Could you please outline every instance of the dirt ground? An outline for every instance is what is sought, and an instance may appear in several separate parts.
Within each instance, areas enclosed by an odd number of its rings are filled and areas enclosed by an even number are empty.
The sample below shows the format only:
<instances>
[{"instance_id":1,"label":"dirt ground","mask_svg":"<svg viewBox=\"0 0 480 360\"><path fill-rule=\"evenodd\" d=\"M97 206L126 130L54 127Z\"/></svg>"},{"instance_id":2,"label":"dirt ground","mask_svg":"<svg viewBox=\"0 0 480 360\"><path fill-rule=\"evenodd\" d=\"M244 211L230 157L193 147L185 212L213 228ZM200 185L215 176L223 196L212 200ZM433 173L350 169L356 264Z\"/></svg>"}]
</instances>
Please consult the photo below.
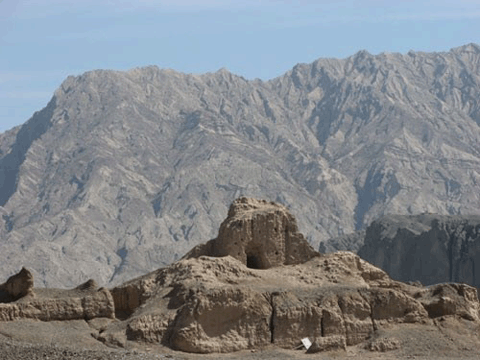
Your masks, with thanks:
<instances>
[{"instance_id":1,"label":"dirt ground","mask_svg":"<svg viewBox=\"0 0 480 360\"><path fill-rule=\"evenodd\" d=\"M385 352L371 351L364 348L368 342L354 346L347 347L347 351L334 351L315 354L306 354L305 349L297 350L287 350L272 346L251 351L243 351L227 354L191 354L174 351L165 347L151 344L128 343L126 348L109 348L93 338L91 334L91 327L86 321L52 322L25 321L0 323L0 360L34 360L38 359L61 360L77 359L98 360L130 359L134 360L167 359L213 359L248 360L271 359L281 360L294 359L442 359L480 359L480 327L476 323L460 319L450 318L441 318L427 325L409 324L394 325L386 324L375 334L376 338L396 339L400 345L398 349Z\"/></svg>"}]
</instances>

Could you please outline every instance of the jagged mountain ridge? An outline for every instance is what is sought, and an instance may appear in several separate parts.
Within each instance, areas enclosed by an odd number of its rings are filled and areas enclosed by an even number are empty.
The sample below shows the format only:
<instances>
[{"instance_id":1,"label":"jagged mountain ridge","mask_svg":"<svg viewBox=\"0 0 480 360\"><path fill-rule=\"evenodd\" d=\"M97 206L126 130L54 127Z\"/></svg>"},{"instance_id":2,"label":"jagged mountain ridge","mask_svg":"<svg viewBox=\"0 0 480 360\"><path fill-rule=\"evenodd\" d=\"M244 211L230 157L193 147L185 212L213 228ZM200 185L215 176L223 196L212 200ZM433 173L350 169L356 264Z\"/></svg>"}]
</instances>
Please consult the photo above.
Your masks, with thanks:
<instances>
[{"instance_id":1,"label":"jagged mountain ridge","mask_svg":"<svg viewBox=\"0 0 480 360\"><path fill-rule=\"evenodd\" d=\"M287 205L297 214L300 228L316 248L322 240L363 228L378 216L389 213L410 214L429 212L444 214L479 214L480 180L480 46L471 44L443 53L382 54L375 56L362 51L346 59L320 59L311 64L299 64L284 75L270 81L246 80L223 69L215 73L191 75L150 67L123 72L99 70L66 79L45 109L35 114L25 125L0 135L0 164L1 206L0 258L6 272L13 274L22 264L28 264L35 276L49 286L72 286L93 277L100 283L116 283L157 268L178 258L195 245L214 237L231 201L241 195L270 199Z\"/></svg>"}]
</instances>

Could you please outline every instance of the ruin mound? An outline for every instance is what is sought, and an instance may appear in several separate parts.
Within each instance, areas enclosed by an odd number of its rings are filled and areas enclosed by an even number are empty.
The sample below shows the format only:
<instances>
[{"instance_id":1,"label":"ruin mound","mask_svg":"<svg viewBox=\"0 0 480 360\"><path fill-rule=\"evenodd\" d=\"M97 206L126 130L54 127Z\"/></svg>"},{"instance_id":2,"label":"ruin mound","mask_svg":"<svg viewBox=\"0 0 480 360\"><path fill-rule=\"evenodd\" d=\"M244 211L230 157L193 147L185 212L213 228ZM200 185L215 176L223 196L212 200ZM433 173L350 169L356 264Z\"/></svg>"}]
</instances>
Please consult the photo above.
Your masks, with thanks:
<instances>
[{"instance_id":1,"label":"ruin mound","mask_svg":"<svg viewBox=\"0 0 480 360\"><path fill-rule=\"evenodd\" d=\"M28 295L33 295L33 290L34 282L32 273L24 267L23 267L20 272L10 277L5 283L0 285L0 303L4 303L14 301L19 299Z\"/></svg>"},{"instance_id":2,"label":"ruin mound","mask_svg":"<svg viewBox=\"0 0 480 360\"><path fill-rule=\"evenodd\" d=\"M180 261L109 290L102 288L96 290L97 285L92 279L72 290L35 289L35 297L24 297L7 304L0 304L0 323L29 319L46 321L83 319L99 329L91 336L109 346L129 347L147 343L193 353L231 352L248 349L261 349L272 345L287 349L295 349L306 336L314 342L311 352L337 350L363 343L359 348L371 351L395 351L411 338L393 330L401 328L431 334L437 331L439 336L450 328L462 331L462 335L476 339L476 332L480 324L480 306L476 289L464 284L440 284L429 287L392 280L385 272L350 252L321 255L313 250L298 231L294 217L283 206L259 200L240 198L233 203L216 239L195 248ZM28 278L24 270L15 279Z\"/></svg>"},{"instance_id":3,"label":"ruin mound","mask_svg":"<svg viewBox=\"0 0 480 360\"><path fill-rule=\"evenodd\" d=\"M242 197L234 201L229 209L228 216L221 224L217 238L196 247L185 256L185 258L197 258L201 256L211 256L216 257L231 256L250 268L257 269L266 269L277 266L298 264L303 263L320 254L314 250L298 230L296 219L284 206L271 202Z\"/></svg>"}]
</instances>

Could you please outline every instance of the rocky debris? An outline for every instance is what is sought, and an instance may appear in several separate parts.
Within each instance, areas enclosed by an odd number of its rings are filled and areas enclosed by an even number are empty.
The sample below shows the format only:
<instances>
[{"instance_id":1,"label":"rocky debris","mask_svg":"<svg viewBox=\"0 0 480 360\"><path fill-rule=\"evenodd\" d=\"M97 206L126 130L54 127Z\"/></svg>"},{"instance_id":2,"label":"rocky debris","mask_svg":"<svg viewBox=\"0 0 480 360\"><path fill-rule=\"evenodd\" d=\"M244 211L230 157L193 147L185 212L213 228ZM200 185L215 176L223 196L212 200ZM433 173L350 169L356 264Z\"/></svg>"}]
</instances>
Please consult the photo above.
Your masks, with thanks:
<instances>
[{"instance_id":1,"label":"rocky debris","mask_svg":"<svg viewBox=\"0 0 480 360\"><path fill-rule=\"evenodd\" d=\"M258 269L266 269L281 265L289 265L303 263L319 255L310 245L298 231L296 220L284 206L271 202L242 197L234 201L229 209L228 216L221 225L217 238L196 247L185 256L185 258L204 256L211 256L220 257L229 255L237 259L249 268Z\"/></svg>"},{"instance_id":2,"label":"rocky debris","mask_svg":"<svg viewBox=\"0 0 480 360\"><path fill-rule=\"evenodd\" d=\"M19 273L12 276L3 284L0 285L0 303L11 302L28 295L33 296L34 294L33 290L34 282L32 273L30 271L23 267Z\"/></svg>"},{"instance_id":3,"label":"rocky debris","mask_svg":"<svg viewBox=\"0 0 480 360\"><path fill-rule=\"evenodd\" d=\"M316 337L307 351L308 354L312 354L327 351L343 350L344 352L346 349L346 340L344 336L333 335L335 336L321 337Z\"/></svg>"},{"instance_id":4,"label":"rocky debris","mask_svg":"<svg viewBox=\"0 0 480 360\"><path fill-rule=\"evenodd\" d=\"M380 352L385 352L399 349L401 346L401 344L399 340L395 338L383 337L375 337L375 338L367 343L367 349L371 351Z\"/></svg>"},{"instance_id":5,"label":"rocky debris","mask_svg":"<svg viewBox=\"0 0 480 360\"><path fill-rule=\"evenodd\" d=\"M480 287L480 251L480 217L472 215L454 216L448 216L433 214L422 214L413 216L393 215L387 216L375 221L367 228L364 243L357 253L363 258L386 271L392 278L402 281L419 281L423 284L428 285L447 282L457 282L466 283L476 287Z\"/></svg>"},{"instance_id":6,"label":"rocky debris","mask_svg":"<svg viewBox=\"0 0 480 360\"><path fill-rule=\"evenodd\" d=\"M103 350L94 350L86 348L78 348L72 347L74 344L69 347L60 347L55 344L27 344L11 341L0 342L0 360L80 360L149 360L174 359L171 354L148 354L134 350L120 350L107 348ZM72 338L72 343L76 340ZM175 359L180 359L176 356Z\"/></svg>"},{"instance_id":7,"label":"rocky debris","mask_svg":"<svg viewBox=\"0 0 480 360\"><path fill-rule=\"evenodd\" d=\"M475 321L480 321L480 305L477 290L469 285L456 283L450 283L446 284L439 284L433 285L414 294L414 296L423 306L427 311L430 317L433 318L450 315L456 315L468 320Z\"/></svg>"}]
</instances>

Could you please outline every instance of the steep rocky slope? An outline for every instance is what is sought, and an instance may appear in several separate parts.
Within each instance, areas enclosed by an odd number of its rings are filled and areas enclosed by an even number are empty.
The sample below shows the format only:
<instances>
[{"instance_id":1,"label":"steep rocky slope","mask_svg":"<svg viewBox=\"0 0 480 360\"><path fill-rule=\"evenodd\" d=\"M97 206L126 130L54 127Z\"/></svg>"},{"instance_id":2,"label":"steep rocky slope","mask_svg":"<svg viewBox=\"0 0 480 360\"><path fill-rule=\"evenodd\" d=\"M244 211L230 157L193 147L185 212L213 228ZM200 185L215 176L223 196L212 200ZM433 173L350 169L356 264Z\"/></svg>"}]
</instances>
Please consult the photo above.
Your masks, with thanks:
<instances>
[{"instance_id":1,"label":"steep rocky slope","mask_svg":"<svg viewBox=\"0 0 480 360\"><path fill-rule=\"evenodd\" d=\"M367 229L364 244L358 252L361 257L388 272L392 278L403 281L419 281L426 285L444 282L463 282L480 288L480 216L442 216L430 214L408 216L392 215L373 222Z\"/></svg>"},{"instance_id":2,"label":"steep rocky slope","mask_svg":"<svg viewBox=\"0 0 480 360\"><path fill-rule=\"evenodd\" d=\"M386 271L392 278L402 281L419 281L426 285L445 282L460 282L469 284L480 288L479 257L480 235L480 215L442 215L425 213L418 215L387 215L375 220L364 230L329 239L320 244L319 251L326 253L338 251L352 251L359 254L363 258Z\"/></svg>"},{"instance_id":3,"label":"steep rocky slope","mask_svg":"<svg viewBox=\"0 0 480 360\"><path fill-rule=\"evenodd\" d=\"M329 253L337 251L349 251L357 253L364 244L365 240L366 230L361 230L348 234L344 234L340 236L328 239L322 242L319 247L319 251L323 253Z\"/></svg>"},{"instance_id":4,"label":"steep rocky slope","mask_svg":"<svg viewBox=\"0 0 480 360\"><path fill-rule=\"evenodd\" d=\"M156 346L192 353L225 353L244 350L261 350L269 347L296 349L302 338L309 337L314 343L309 352L334 350L362 357L359 353L393 351L398 355L401 349L408 349L416 341L411 335L415 331L419 337L441 343L447 334L456 333L464 339L457 349L463 354L478 355L478 329L480 325L480 305L476 289L464 284L439 284L427 288L420 285L410 285L393 280L383 271L350 252L323 255L314 251L297 230L296 220L284 207L270 202L241 198L233 203L215 241L231 254L217 254L218 248L203 244L177 262L111 289L98 288L92 280L72 290L41 289L31 288L32 278L26 269L0 286L11 298L0 298L0 334L7 334L13 339L32 336L30 329L61 329L89 347L101 348L102 344L115 347L144 349ZM252 250L258 259L270 259L272 263L250 262L241 255ZM452 344L444 344L435 349L434 355L442 355ZM11 299L17 289L30 289L18 299ZM283 223L285 235L271 236ZM409 337L396 338L403 332L409 333ZM271 235L264 237L263 228Z\"/></svg>"},{"instance_id":5,"label":"steep rocky slope","mask_svg":"<svg viewBox=\"0 0 480 360\"><path fill-rule=\"evenodd\" d=\"M36 279L45 285L72 286L93 277L101 284L114 284L177 260L196 244L213 238L230 202L240 195L260 197L283 203L298 214L300 228L315 249L325 239L362 229L374 219L387 213L413 214L427 211L443 214L479 214L480 185L480 46L471 44L443 53L382 54L375 56L362 51L346 59L320 59L311 64L299 64L284 75L270 81L248 80L223 70L205 75L190 75L149 67L124 72L99 70L66 79L47 106L22 126L0 135L0 261L6 274L14 274L21 262L29 265Z\"/></svg>"}]
</instances>

